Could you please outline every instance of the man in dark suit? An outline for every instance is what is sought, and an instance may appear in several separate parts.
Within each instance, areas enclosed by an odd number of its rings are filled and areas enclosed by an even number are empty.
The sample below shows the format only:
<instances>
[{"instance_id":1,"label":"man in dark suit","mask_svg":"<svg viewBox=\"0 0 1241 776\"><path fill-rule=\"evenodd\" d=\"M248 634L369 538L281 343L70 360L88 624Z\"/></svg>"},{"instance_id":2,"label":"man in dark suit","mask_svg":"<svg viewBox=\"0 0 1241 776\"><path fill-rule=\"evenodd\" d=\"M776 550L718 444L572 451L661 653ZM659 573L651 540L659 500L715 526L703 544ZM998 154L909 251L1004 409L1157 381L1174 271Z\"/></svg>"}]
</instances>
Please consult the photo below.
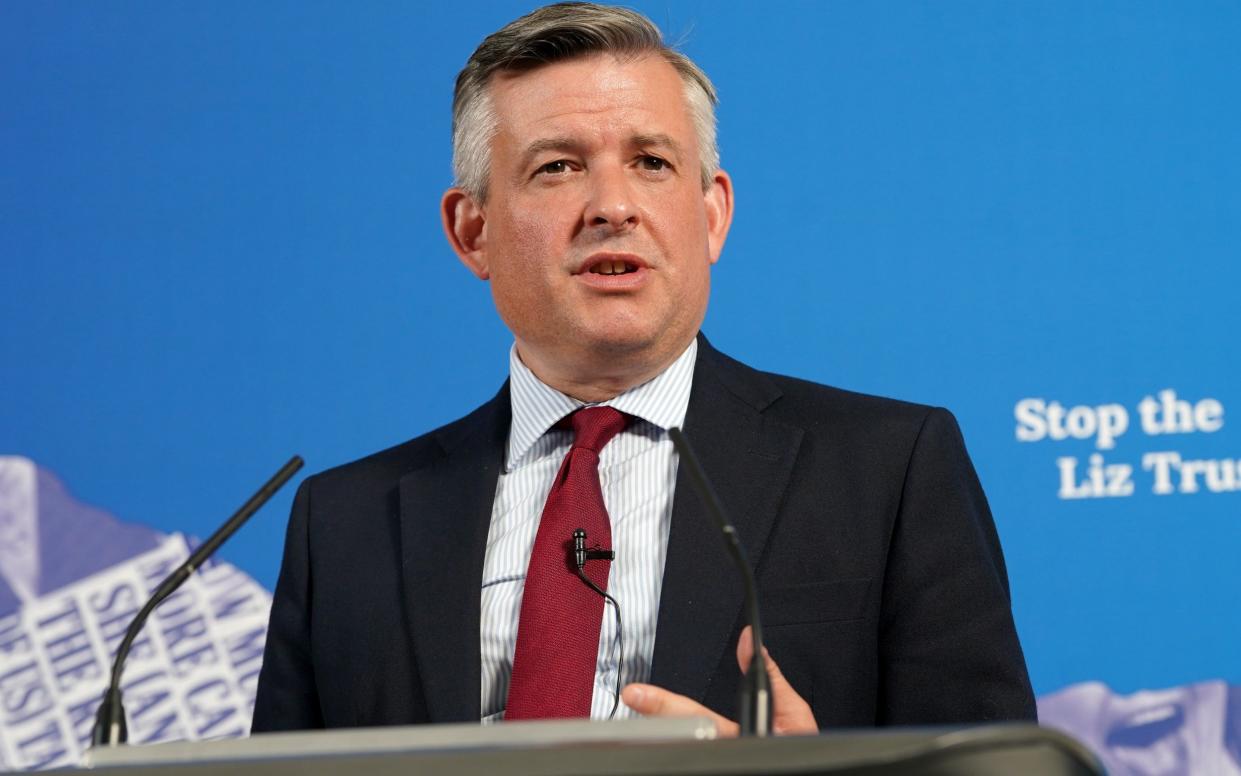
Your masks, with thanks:
<instances>
[{"instance_id":1,"label":"man in dark suit","mask_svg":"<svg viewBox=\"0 0 1241 776\"><path fill-rule=\"evenodd\" d=\"M648 453L666 455L676 477L649 490L660 561L649 582L658 603L625 630L653 635L647 652L639 639L623 697L626 711L647 714L712 713L727 734L744 656L741 589L710 520L672 455L660 412L645 418L627 399L684 368L680 416L755 565L772 667L776 731L795 732L831 727L1034 718L1034 703L1011 615L1006 574L993 522L954 420L943 410L869 397L755 371L714 350L698 332L706 311L711 267L720 256L733 211L732 183L717 163L711 82L687 58L666 48L648 19L623 9L569 4L542 8L484 40L458 79L454 105L454 154L458 183L443 196L443 218L451 245L470 271L490 283L497 309L515 337L511 379L494 399L461 420L396 448L307 479L295 500L256 703L254 730L477 720L503 701L518 632L516 603L480 605L479 582L487 585L521 470L514 441L532 412L529 393L569 407L611 405L635 416L626 432L649 442ZM565 455L570 438L552 418L533 436ZM608 653L603 645L594 693L607 697ZM494 655L479 657L481 643L509 645L493 672ZM516 544L530 558L538 519ZM624 498L602 486L609 513ZM604 447L595 459L600 471L615 464ZM553 471L529 474L547 492ZM553 653L563 645L544 642L537 651ZM612 572L624 579L623 553ZM620 602L643 613L640 599Z\"/></svg>"}]
</instances>

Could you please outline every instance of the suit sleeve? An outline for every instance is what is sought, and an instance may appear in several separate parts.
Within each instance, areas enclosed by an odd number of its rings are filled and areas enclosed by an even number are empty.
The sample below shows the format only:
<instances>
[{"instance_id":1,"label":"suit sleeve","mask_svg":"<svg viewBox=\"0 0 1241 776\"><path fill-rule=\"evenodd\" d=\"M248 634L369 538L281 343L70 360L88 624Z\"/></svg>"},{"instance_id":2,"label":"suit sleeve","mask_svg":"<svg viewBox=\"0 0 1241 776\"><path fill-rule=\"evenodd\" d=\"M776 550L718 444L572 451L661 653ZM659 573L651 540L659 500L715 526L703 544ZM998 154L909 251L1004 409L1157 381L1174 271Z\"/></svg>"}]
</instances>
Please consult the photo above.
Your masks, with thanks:
<instances>
[{"instance_id":1,"label":"suit sleeve","mask_svg":"<svg viewBox=\"0 0 1241 776\"><path fill-rule=\"evenodd\" d=\"M258 683L251 733L271 731L324 728L316 685L311 647L311 590L309 544L310 495L312 479L308 479L299 487L289 520L282 564L273 600L262 666Z\"/></svg>"},{"instance_id":2,"label":"suit sleeve","mask_svg":"<svg viewBox=\"0 0 1241 776\"><path fill-rule=\"evenodd\" d=\"M1007 574L993 518L954 417L944 409L933 409L927 415L911 452L885 570L880 625L880 724L943 724L1007 720L1034 720L1037 712L1012 614Z\"/></svg>"}]
</instances>

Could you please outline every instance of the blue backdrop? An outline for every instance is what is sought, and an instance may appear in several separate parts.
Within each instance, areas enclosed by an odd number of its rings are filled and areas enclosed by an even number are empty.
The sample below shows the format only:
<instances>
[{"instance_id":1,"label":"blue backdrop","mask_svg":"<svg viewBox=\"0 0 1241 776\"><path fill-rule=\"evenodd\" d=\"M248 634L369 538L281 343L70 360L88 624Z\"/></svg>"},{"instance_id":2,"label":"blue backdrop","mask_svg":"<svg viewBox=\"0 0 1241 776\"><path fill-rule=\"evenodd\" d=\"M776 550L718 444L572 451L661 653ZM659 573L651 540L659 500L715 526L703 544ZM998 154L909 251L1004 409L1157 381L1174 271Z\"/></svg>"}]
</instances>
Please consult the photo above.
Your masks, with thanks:
<instances>
[{"instance_id":1,"label":"blue backdrop","mask_svg":"<svg viewBox=\"0 0 1241 776\"><path fill-rule=\"evenodd\" d=\"M949 407L958 415L997 519L1009 563L1016 617L1038 693L1096 678L1123 692L1217 678L1241 682L1238 558L1241 501L1238 269L1241 218L1241 7L1234 2L790 3L767 6L667 0L635 3L707 70L719 89L722 156L737 185L738 217L719 266L705 330L718 347L757 366L835 385ZM293 451L317 471L409 438L464 413L493 394L504 378L510 337L493 313L487 288L457 263L441 235L436 202L450 180L449 109L453 79L474 45L529 4L135 3L0 4L0 453L26 456L59 475L77 497L132 522L205 536ZM270 589L277 570L291 487L222 551ZM1150 410L1146 429L1138 403L1167 389L1192 405L1209 398L1193 430L1159 434L1167 417ZM1100 413L1077 409L1061 424L1050 407L1121 405L1129 427L1110 447L1094 433ZM1213 463L1175 467L1160 451ZM1097 489L1088 474L1094 452L1102 457ZM1162 465L1172 493L1155 493Z\"/></svg>"}]
</instances>

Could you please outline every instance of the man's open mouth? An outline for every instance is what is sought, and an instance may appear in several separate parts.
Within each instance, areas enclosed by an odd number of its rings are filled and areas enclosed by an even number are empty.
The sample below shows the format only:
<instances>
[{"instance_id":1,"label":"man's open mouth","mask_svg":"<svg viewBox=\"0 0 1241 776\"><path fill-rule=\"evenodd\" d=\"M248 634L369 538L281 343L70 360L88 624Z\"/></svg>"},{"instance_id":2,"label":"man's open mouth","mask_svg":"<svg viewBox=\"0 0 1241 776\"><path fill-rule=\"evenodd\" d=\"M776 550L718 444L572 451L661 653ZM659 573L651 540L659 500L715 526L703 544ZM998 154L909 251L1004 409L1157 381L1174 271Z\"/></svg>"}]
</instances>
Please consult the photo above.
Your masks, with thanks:
<instances>
[{"instance_id":1,"label":"man's open mouth","mask_svg":"<svg viewBox=\"0 0 1241 776\"><path fill-rule=\"evenodd\" d=\"M610 275L626 274L636 272L638 268L637 264L619 260L604 260L591 266L588 271L593 274Z\"/></svg>"}]
</instances>

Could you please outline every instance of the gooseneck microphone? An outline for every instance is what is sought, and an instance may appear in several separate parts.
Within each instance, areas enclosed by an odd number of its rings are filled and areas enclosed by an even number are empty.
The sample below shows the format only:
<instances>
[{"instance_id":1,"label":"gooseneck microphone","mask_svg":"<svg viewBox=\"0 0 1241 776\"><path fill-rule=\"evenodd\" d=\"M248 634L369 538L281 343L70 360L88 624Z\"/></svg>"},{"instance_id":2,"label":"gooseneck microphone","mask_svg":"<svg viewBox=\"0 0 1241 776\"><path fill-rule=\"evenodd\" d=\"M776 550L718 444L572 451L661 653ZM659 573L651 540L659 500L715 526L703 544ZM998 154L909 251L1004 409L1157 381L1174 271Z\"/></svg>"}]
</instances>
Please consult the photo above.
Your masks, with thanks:
<instances>
[{"instance_id":1,"label":"gooseneck microphone","mask_svg":"<svg viewBox=\"0 0 1241 776\"><path fill-rule=\"evenodd\" d=\"M749 666L739 688L738 707L738 723L741 736L767 737L771 732L771 691L764 653L756 583L743 547L738 539L736 529L728 519L717 494L710 484L702 467L680 428L669 428L669 434L693 485L720 529L725 546L740 572L745 585L745 609L751 629L753 653Z\"/></svg>"},{"instance_id":2,"label":"gooseneck microphone","mask_svg":"<svg viewBox=\"0 0 1241 776\"><path fill-rule=\"evenodd\" d=\"M183 563L165 578L131 622L117 650L112 668L109 687L105 692L96 716L96 721L92 733L92 746L114 746L127 741L127 729L120 688L120 681L125 661L134 641L152 611L182 585L190 576L207 559L287 482L303 465L302 457L295 455L232 516L203 543L195 549Z\"/></svg>"},{"instance_id":3,"label":"gooseneck microphone","mask_svg":"<svg viewBox=\"0 0 1241 776\"><path fill-rule=\"evenodd\" d=\"M614 560L615 554L612 550L586 547L587 533L583 528L576 528L573 533L572 560L574 569L577 575L585 584L611 604L615 612L617 625L618 659L616 685L614 699L608 719L613 718L618 708L624 667L623 625L620 606L617 600L600 587L586 575L584 570L586 562L593 560Z\"/></svg>"}]
</instances>

